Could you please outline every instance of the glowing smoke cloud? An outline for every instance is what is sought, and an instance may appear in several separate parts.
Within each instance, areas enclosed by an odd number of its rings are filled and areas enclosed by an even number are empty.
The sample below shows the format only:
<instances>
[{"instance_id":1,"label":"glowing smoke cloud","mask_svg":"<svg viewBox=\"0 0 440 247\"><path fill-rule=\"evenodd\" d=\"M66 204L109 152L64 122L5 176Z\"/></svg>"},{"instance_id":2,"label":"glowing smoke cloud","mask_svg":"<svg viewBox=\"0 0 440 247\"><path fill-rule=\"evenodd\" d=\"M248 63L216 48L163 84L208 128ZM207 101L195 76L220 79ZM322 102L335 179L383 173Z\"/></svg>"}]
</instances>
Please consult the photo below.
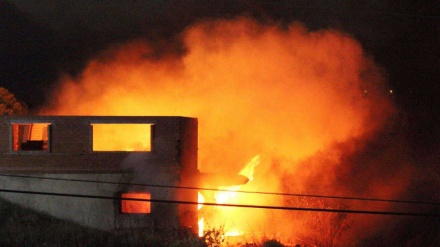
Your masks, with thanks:
<instances>
[{"instance_id":1,"label":"glowing smoke cloud","mask_svg":"<svg viewBox=\"0 0 440 247\"><path fill-rule=\"evenodd\" d=\"M293 24L284 28L274 25L262 25L248 19L209 21L190 27L181 35L186 50L185 54L158 58L148 44L138 41L113 47L91 61L80 76L73 78L67 76L62 79L51 105L40 112L44 114L73 115L179 115L199 118L199 166L202 171L218 172L231 171L239 172L248 161L257 154L261 154L264 162L276 158L279 171L285 176L293 175L299 170L298 162L324 152L332 153L330 165L336 164L340 154L330 151L334 144L366 136L381 128L392 111L392 105L384 92L384 81L379 70L364 53L360 44L349 36L334 30L325 30L310 32L300 24ZM267 181L261 181L265 191L278 191L280 184L277 174L266 175ZM301 181L305 181L318 171L314 169L303 173ZM257 169L269 170L270 166L261 165ZM334 178L328 177L327 185ZM297 187L303 191L308 188Z\"/></svg>"}]
</instances>

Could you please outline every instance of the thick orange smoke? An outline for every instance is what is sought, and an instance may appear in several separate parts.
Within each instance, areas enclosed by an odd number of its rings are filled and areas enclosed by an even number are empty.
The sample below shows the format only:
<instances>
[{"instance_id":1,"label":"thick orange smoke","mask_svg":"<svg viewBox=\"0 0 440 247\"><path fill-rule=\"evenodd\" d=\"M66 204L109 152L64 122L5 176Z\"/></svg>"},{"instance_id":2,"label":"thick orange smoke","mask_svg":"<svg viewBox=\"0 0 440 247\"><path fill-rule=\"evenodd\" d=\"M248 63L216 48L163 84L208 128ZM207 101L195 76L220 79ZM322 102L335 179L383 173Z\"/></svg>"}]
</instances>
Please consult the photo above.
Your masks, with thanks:
<instances>
[{"instance_id":1,"label":"thick orange smoke","mask_svg":"<svg viewBox=\"0 0 440 247\"><path fill-rule=\"evenodd\" d=\"M248 19L212 21L198 24L187 29L182 35L186 52L182 55L158 57L153 49L142 40L112 47L90 62L80 76L73 78L67 76L62 79L51 105L42 110L40 114L69 115L173 115L197 117L199 121L199 169L204 172L239 172L256 154L262 157L256 172L265 173L263 182L254 180L252 184L261 184L252 188L267 191L279 191L282 182L279 175L291 178L298 191L307 191L306 183L298 183L316 175L320 167L337 164L340 153L331 151L334 145L371 134L381 127L393 109L387 97L380 71L365 54L360 44L350 36L334 30L309 31L298 22L283 28L277 25L260 24ZM307 172L301 172L301 178L295 176L300 162L318 154L331 153L326 159L333 162L319 164ZM329 173L325 180L326 187L335 178ZM270 173L275 159L278 173Z\"/></svg>"}]
</instances>

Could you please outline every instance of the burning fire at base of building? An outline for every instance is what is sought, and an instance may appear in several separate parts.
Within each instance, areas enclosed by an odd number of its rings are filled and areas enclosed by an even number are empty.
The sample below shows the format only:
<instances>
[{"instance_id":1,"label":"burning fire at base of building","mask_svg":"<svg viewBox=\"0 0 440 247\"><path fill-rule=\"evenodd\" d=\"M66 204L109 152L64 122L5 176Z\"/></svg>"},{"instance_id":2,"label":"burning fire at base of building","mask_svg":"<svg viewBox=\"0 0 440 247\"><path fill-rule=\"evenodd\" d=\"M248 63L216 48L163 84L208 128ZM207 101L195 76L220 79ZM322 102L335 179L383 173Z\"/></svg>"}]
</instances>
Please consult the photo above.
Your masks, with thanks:
<instances>
[{"instance_id":1,"label":"burning fire at base of building","mask_svg":"<svg viewBox=\"0 0 440 247\"><path fill-rule=\"evenodd\" d=\"M228 207L222 207L221 204L240 204L238 198L243 197L237 191L244 185L253 180L253 175L255 167L259 162L259 156L255 156L237 175L231 175L209 174L207 177L203 178L207 174L202 174L202 179L199 180L202 188L218 188L215 190L202 190L198 192L198 219L198 234L202 237L207 229L205 224L211 224L207 227L223 227L225 231L224 236L238 236L244 233L240 226L236 224L240 222L226 222L236 218L236 214L240 214L240 210L235 209ZM204 203L217 204L219 206L204 206Z\"/></svg>"},{"instance_id":2,"label":"burning fire at base of building","mask_svg":"<svg viewBox=\"0 0 440 247\"><path fill-rule=\"evenodd\" d=\"M390 204L376 204L354 201L333 201L327 198L316 199L284 197L280 194L355 195L361 197L398 198L408 185L404 178L412 171L403 168L392 170L392 176L381 174L388 168L378 165L382 161L374 157L379 151L371 151L377 138L387 138L385 134L392 127L395 110L383 72L353 37L335 30L311 31L297 22L284 26L259 22L246 18L200 22L186 29L181 35L182 53L158 56L154 46L140 40L112 46L88 62L81 74L74 77L66 75L62 77L50 103L39 111L40 115L99 116L184 116L198 118L198 157L185 159L197 172L185 173L181 181L183 186L196 186L197 190L188 197L198 204L190 218L197 221L193 227L199 229L199 235L203 235L205 229L222 226L227 236L261 235L296 239L325 239L331 243L339 236L348 242L371 235L363 229L384 230L388 219L359 215L349 219L346 214L331 214L266 210L255 208L240 208L220 206L226 204L342 209L350 208L386 211L398 207ZM110 149L129 150L138 154L125 160L117 159L124 167L135 171L131 181L159 183L155 171L164 167L152 167L148 172L136 170L134 164L150 160L139 154L146 151L155 154L154 147L141 139L133 146L122 145ZM48 138L23 137L27 127L18 122L13 131L22 137L14 139L14 152L35 147L45 150L62 147L55 143L44 144ZM126 130L109 134L91 149L97 152L107 152L105 144L132 134L133 125ZM397 146L380 151L388 155L397 156ZM138 133L158 127L154 124L141 127ZM168 141L154 135L159 146ZM97 131L102 123L97 121L92 127ZM351 219L357 219L357 225L348 226ZM163 148L166 153L177 145ZM365 168L374 165L374 173ZM136 193L140 190L135 188L129 192ZM175 179L166 177L165 182ZM351 233L341 235L349 229Z\"/></svg>"}]
</instances>

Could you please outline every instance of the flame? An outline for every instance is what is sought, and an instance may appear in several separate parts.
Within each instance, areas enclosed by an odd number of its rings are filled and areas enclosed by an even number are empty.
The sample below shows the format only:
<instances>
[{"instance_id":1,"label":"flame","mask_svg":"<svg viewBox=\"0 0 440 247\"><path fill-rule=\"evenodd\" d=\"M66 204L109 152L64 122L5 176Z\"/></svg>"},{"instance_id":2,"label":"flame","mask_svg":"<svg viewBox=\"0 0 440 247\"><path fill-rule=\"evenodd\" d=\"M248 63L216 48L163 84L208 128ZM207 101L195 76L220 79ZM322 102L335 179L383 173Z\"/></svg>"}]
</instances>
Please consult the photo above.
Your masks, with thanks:
<instances>
[{"instance_id":1,"label":"flame","mask_svg":"<svg viewBox=\"0 0 440 247\"><path fill-rule=\"evenodd\" d=\"M203 195L199 192L198 193L198 204L199 202L198 206L198 210L199 210L203 207L203 203L205 202Z\"/></svg>"},{"instance_id":2,"label":"flame","mask_svg":"<svg viewBox=\"0 0 440 247\"><path fill-rule=\"evenodd\" d=\"M233 187L219 187L219 189L224 190L228 190L226 191L221 191L216 193L214 197L216 199L216 203L220 204L227 203L231 203L235 201L236 201L237 194L234 192L239 189L240 186L235 186Z\"/></svg>"},{"instance_id":3,"label":"flame","mask_svg":"<svg viewBox=\"0 0 440 247\"><path fill-rule=\"evenodd\" d=\"M252 158L252 159L238 174L246 177L251 181L253 180L254 176L255 167L261 162L261 157L260 155L256 155L256 156Z\"/></svg>"},{"instance_id":4,"label":"flame","mask_svg":"<svg viewBox=\"0 0 440 247\"><path fill-rule=\"evenodd\" d=\"M238 186L223 187L219 187L220 191L216 192L214 196L215 200L216 198L216 203L220 204L227 203L237 203L237 200L239 195L240 194L235 191L237 191L244 186L241 185L236 185ZM238 175L242 175L246 177L251 181L253 180L253 176L255 167L260 163L260 155L256 155L238 174Z\"/></svg>"},{"instance_id":5,"label":"flame","mask_svg":"<svg viewBox=\"0 0 440 247\"><path fill-rule=\"evenodd\" d=\"M241 193L236 191L238 191L244 186L239 185L235 186L230 186L226 187L222 186L218 187L219 191L216 191L213 196L215 203L220 205L216 206L212 209L214 211L214 215L220 215L225 216L228 218L233 218L235 215L240 214L240 210L235 209L230 207L221 206L221 204L238 204L240 200L238 199L242 198ZM233 237L243 235L243 230L240 229L234 221L213 216L214 218L211 217L209 222L212 227L217 228L221 227L225 229L224 236ZM245 176L252 182L255 167L260 163L260 155L255 155L247 165L237 174ZM198 200L199 220L198 224L199 228L199 236L203 236L205 228L205 214L201 210L204 206L205 198L199 191L198 196ZM226 220L229 224L224 225Z\"/></svg>"},{"instance_id":6,"label":"flame","mask_svg":"<svg viewBox=\"0 0 440 247\"><path fill-rule=\"evenodd\" d=\"M382 127L393 110L381 71L365 53L359 43L350 36L335 30L310 31L299 23L294 23L281 27L275 24L260 24L250 19L241 18L234 20L219 20L200 23L186 29L181 35L185 53L172 55L157 56L157 51L144 41L136 41L112 47L90 61L80 76L60 78L60 87L54 92L53 103L41 110L40 114L85 115L176 115L197 117L199 121L199 168L201 172L228 172L244 174L253 180L239 189L259 191L275 191L292 190L296 192L311 191L330 194L334 191L343 192L336 185L339 177L334 172L344 152L337 146L370 135ZM239 225L238 232L253 231L262 226L270 226L263 230L268 232L274 230L276 225L283 225L285 231L298 232L302 227L289 215L274 216L271 212L263 211L216 208L222 212L213 216L218 224L225 224L225 216L234 219L234 225ZM237 201L242 203L279 205L283 200L256 195L235 193L239 188L233 187L228 192L216 194L217 203ZM258 152L265 155L246 162ZM354 152L356 148L352 148L347 144L346 152ZM201 224L206 223L208 218L200 218Z\"/></svg>"},{"instance_id":7,"label":"flame","mask_svg":"<svg viewBox=\"0 0 440 247\"><path fill-rule=\"evenodd\" d=\"M204 217L201 217L198 222L198 236L201 237L204 235L204 229L205 231L204 224Z\"/></svg>"}]
</instances>

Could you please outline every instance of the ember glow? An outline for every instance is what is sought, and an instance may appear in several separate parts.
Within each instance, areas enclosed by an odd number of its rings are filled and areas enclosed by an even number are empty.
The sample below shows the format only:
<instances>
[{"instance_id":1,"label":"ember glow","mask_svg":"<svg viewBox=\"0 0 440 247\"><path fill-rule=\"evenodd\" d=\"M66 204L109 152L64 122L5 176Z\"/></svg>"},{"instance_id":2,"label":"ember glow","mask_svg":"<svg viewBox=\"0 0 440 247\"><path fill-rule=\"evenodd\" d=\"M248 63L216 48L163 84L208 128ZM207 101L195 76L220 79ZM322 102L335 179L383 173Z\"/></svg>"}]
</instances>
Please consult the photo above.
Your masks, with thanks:
<instances>
[{"instance_id":1,"label":"ember glow","mask_svg":"<svg viewBox=\"0 0 440 247\"><path fill-rule=\"evenodd\" d=\"M136 200L122 200L121 203L122 204L121 208L121 212L124 213L141 213L145 214L150 213L151 209L150 208L150 202L148 201L141 201L144 200L150 200L152 196L148 193L140 192L131 192L129 193L125 193L121 195L121 198L126 199L138 199Z\"/></svg>"},{"instance_id":2,"label":"ember glow","mask_svg":"<svg viewBox=\"0 0 440 247\"><path fill-rule=\"evenodd\" d=\"M74 78L66 76L60 79L60 86L54 93L53 102L39 113L58 115L165 115L197 117L199 121L199 169L203 172L215 172L239 174L246 169L248 178L254 177L248 184L241 186L239 190L308 192L312 190L330 194L342 189L331 187L337 177L333 172L342 154L335 146L370 135L382 127L393 110L380 70L365 54L358 42L349 36L335 30L309 31L298 22L285 27L258 23L248 19L211 21L197 24L187 29L181 36L187 52L181 55L157 57L149 44L139 40L111 47L98 57L90 61L82 74ZM260 226L285 225L284 230L292 234L299 230L287 217L271 216L271 212L233 209L222 209L217 221L229 225L230 230L237 233L267 231ZM233 187L229 193L216 195L218 202L280 205L281 199L235 193ZM206 218L201 220L201 224L214 225ZM277 231L276 227L270 227L272 231ZM319 174L320 181L314 181ZM326 159L313 159L322 156Z\"/></svg>"}]
</instances>

